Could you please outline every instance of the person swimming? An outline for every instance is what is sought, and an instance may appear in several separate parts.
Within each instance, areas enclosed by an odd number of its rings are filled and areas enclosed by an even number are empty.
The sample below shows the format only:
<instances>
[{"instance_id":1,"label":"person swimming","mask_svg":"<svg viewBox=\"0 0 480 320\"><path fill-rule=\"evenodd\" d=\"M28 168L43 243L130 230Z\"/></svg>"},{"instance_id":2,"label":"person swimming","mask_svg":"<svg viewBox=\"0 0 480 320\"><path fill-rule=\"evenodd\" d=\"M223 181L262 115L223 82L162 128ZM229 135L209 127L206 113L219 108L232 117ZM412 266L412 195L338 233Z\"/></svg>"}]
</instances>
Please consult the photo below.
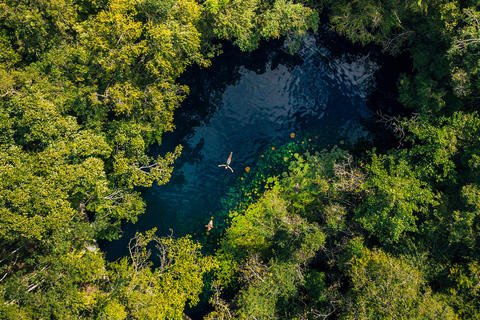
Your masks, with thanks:
<instances>
[{"instance_id":1,"label":"person swimming","mask_svg":"<svg viewBox=\"0 0 480 320\"><path fill-rule=\"evenodd\" d=\"M226 168L224 169L229 169L233 172L232 173L234 172L232 168L229 166L231 162L233 152L231 152L230 155L227 160L227 163L225 164L218 165L218 167L220 167L224 166Z\"/></svg>"},{"instance_id":2,"label":"person swimming","mask_svg":"<svg viewBox=\"0 0 480 320\"><path fill-rule=\"evenodd\" d=\"M213 220L209 220L211 221L206 225L204 226L208 229L207 232L211 230L213 227Z\"/></svg>"}]
</instances>

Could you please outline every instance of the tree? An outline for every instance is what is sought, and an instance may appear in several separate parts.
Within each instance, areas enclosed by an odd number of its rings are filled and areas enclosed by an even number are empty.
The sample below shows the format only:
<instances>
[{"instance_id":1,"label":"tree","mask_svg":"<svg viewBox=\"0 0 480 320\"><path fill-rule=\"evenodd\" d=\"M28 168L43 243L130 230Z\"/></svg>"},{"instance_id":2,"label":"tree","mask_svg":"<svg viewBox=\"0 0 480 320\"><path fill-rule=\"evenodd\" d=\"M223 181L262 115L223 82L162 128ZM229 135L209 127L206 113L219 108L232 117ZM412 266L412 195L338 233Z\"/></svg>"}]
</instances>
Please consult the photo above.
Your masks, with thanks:
<instances>
[{"instance_id":1,"label":"tree","mask_svg":"<svg viewBox=\"0 0 480 320\"><path fill-rule=\"evenodd\" d=\"M435 4L431 1L374 1L345 0L347 1L341 1L333 2L331 20L335 27L336 31L353 41L362 43L364 45L368 43L374 43L382 45L383 49L394 54L398 53L411 39L415 31L412 25L412 21L415 21L415 16L420 16L425 13L430 9L430 5Z\"/></svg>"},{"instance_id":2,"label":"tree","mask_svg":"<svg viewBox=\"0 0 480 320\"><path fill-rule=\"evenodd\" d=\"M247 51L251 51L257 48L260 40L263 38L278 38L281 36L287 36L294 39L305 34L309 28L316 31L319 19L317 12L299 4L286 0L267 1L255 0L242 1L238 0L207 0L205 4L207 16L209 20L208 25L211 30L207 30L206 34L222 39L234 40L234 43L239 46L241 50Z\"/></svg>"},{"instance_id":3,"label":"tree","mask_svg":"<svg viewBox=\"0 0 480 320\"><path fill-rule=\"evenodd\" d=\"M351 288L347 294L345 310L341 315L341 319L455 319L455 315L452 309L445 304L425 286L421 273L401 258L395 258L379 250L372 251L365 248L360 256L355 257L351 262L348 274L351 279Z\"/></svg>"},{"instance_id":4,"label":"tree","mask_svg":"<svg viewBox=\"0 0 480 320\"><path fill-rule=\"evenodd\" d=\"M421 180L403 155L397 158L392 155L388 156L378 156L372 153L371 164L366 166L366 171L367 177L365 185L369 192L364 203L358 209L356 213L356 219L370 232L377 235L381 241L397 241L404 231L417 231L416 221L419 213L426 213L433 206L437 204L436 196L434 192L427 183Z\"/></svg>"},{"instance_id":5,"label":"tree","mask_svg":"<svg viewBox=\"0 0 480 320\"><path fill-rule=\"evenodd\" d=\"M124 257L120 262L111 264L109 274L109 283L106 289L108 297L115 298L117 309L123 310L128 316L140 319L168 319L181 318L187 301L191 307L197 303L204 284L203 279L204 274L214 268L216 263L211 257L203 257L200 252L201 247L198 243L194 243L189 237L174 239L170 237L164 238L159 238L154 235L154 230L141 234L137 234L135 238L131 240L129 244L131 263ZM158 250L159 265L156 269L151 269L152 263L149 259L151 253L146 247L152 241ZM108 303L98 310L98 315L105 314ZM103 299L104 303L110 299Z\"/></svg>"},{"instance_id":6,"label":"tree","mask_svg":"<svg viewBox=\"0 0 480 320\"><path fill-rule=\"evenodd\" d=\"M453 35L451 42L451 46L448 52L448 56L451 62L451 80L454 94L458 97L477 100L475 93L479 91L478 82L478 59L477 54L480 44L480 11L476 10L475 6L465 8L460 13L460 8L454 8L452 11L456 9L454 17L451 22L451 27L449 30Z\"/></svg>"}]
</instances>

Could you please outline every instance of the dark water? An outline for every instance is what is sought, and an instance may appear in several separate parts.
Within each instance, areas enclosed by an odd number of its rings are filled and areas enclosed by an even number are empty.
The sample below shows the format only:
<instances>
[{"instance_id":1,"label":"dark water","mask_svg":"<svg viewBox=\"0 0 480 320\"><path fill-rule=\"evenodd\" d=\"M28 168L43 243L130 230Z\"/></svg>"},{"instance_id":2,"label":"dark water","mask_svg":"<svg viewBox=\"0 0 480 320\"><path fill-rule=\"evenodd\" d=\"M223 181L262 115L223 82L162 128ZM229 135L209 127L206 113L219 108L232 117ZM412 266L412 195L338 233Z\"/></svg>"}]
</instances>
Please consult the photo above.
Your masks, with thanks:
<instances>
[{"instance_id":1,"label":"dark water","mask_svg":"<svg viewBox=\"0 0 480 320\"><path fill-rule=\"evenodd\" d=\"M163 154L179 144L184 146L182 156L178 159L170 183L162 186L155 185L143 192L147 205L147 211L136 224L125 225L123 239L106 244L107 259L113 260L124 254L129 238L133 237L136 231L146 231L156 226L158 235L169 234L171 228L176 238L188 233L205 232L205 224L216 211L221 209L220 199L245 172L246 167L253 168L258 159L266 150L291 140L290 134L320 136L325 148L337 143L353 142L358 138L367 136L359 122L361 118L369 118L372 113L366 106L366 100L369 94L376 86L374 74L380 67L368 54L350 53L333 54L329 49L338 38L326 30L305 38L299 52L293 56L289 55L282 41L264 43L260 49L251 54L239 52L236 48L226 45L223 55L213 60L212 67L205 69L193 68L185 73L180 82L188 85L192 92L175 114L176 131L165 135L161 146L152 147L151 154ZM231 151L233 155L231 166L234 172L217 166L226 162Z\"/></svg>"}]
</instances>

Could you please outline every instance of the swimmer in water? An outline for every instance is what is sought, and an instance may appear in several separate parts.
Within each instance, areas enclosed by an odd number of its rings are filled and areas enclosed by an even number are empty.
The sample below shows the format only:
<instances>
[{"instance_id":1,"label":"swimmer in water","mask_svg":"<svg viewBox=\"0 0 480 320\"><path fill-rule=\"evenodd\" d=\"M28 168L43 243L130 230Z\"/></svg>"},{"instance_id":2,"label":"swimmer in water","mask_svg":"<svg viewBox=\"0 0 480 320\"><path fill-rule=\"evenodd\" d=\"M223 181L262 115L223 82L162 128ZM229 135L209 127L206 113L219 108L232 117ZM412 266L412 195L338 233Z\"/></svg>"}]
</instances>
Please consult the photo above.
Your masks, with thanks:
<instances>
[{"instance_id":1,"label":"swimmer in water","mask_svg":"<svg viewBox=\"0 0 480 320\"><path fill-rule=\"evenodd\" d=\"M209 220L211 221L206 225L205 226L208 230L206 231L210 231L213 227L213 220Z\"/></svg>"},{"instance_id":2,"label":"swimmer in water","mask_svg":"<svg viewBox=\"0 0 480 320\"><path fill-rule=\"evenodd\" d=\"M234 172L232 168L229 166L231 162L233 152L231 152L229 158L227 159L227 163L225 164L218 165L218 167L220 167L224 166L226 168L224 169L229 169L233 172L232 173Z\"/></svg>"}]
</instances>

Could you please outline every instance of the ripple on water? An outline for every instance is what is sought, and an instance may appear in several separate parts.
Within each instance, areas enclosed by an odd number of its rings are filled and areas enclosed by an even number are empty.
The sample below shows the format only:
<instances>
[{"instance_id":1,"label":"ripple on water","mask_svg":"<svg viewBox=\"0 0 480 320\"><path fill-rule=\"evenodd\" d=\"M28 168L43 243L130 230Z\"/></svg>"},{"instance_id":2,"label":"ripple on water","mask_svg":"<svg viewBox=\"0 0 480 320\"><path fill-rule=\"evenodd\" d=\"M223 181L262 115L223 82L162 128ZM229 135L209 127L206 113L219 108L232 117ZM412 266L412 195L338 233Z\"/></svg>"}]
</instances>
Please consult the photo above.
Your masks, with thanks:
<instances>
[{"instance_id":1,"label":"ripple on water","mask_svg":"<svg viewBox=\"0 0 480 320\"><path fill-rule=\"evenodd\" d=\"M191 232L202 227L211 213L219 209L219 200L233 184L235 179L243 174L246 166L253 167L262 153L276 143L281 143L289 139L291 132L300 132L304 130L329 130L330 135L346 134L355 137L365 134L358 123L359 117L368 117L370 112L365 105L365 99L374 85L373 73L379 68L368 56L348 56L334 57L313 36L305 37L303 46L297 54L304 62L292 68L281 64L272 69L270 61L264 73L257 73L242 66L238 66L241 78L222 92L204 87L202 95L208 97L210 106L216 111L205 119L198 119L199 126L195 127L193 133L175 144L182 143L188 147L176 163L175 170L169 183L163 186L155 186L146 191L147 211L131 229L144 231L156 226L162 234L170 228L184 232ZM217 166L225 163L231 151L233 154L232 163L233 173Z\"/></svg>"}]
</instances>

